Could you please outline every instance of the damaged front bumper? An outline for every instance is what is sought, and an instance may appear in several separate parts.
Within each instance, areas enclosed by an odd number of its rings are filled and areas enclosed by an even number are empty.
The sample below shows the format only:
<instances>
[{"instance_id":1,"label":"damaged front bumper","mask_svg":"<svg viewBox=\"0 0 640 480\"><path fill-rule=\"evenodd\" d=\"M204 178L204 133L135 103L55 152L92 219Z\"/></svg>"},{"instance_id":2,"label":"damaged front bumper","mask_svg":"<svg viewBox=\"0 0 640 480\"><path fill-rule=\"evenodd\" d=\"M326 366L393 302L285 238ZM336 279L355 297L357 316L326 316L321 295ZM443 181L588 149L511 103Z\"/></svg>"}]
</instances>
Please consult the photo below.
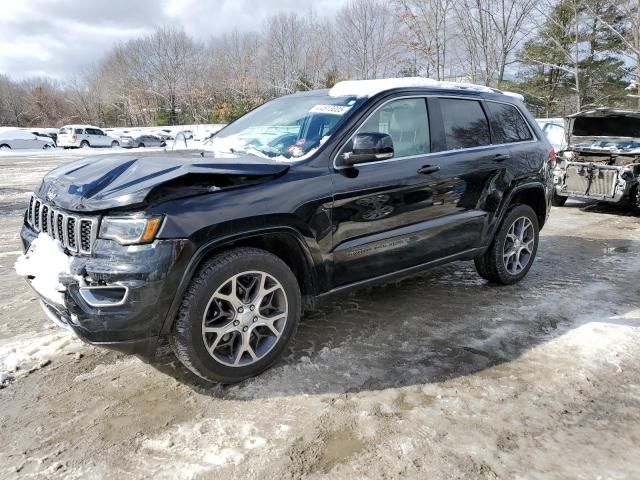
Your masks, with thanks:
<instances>
[{"instance_id":1,"label":"damaged front bumper","mask_svg":"<svg viewBox=\"0 0 640 480\"><path fill-rule=\"evenodd\" d=\"M130 246L123 246L114 241L97 239L91 256L71 256L70 273L59 277L64 302L43 294L34 287L32 279L27 279L34 289L47 316L60 325L70 329L86 342L126 353L135 354L147 361L153 360L159 337L187 262L188 241L180 239L172 240L157 240L150 244ZM39 234L25 224L20 232L25 252Z\"/></svg>"},{"instance_id":2,"label":"damaged front bumper","mask_svg":"<svg viewBox=\"0 0 640 480\"><path fill-rule=\"evenodd\" d=\"M636 203L638 181L636 165L624 166L605 165L596 163L576 162L567 161L554 169L554 187L556 195L587 200L595 200L613 203Z\"/></svg>"}]
</instances>

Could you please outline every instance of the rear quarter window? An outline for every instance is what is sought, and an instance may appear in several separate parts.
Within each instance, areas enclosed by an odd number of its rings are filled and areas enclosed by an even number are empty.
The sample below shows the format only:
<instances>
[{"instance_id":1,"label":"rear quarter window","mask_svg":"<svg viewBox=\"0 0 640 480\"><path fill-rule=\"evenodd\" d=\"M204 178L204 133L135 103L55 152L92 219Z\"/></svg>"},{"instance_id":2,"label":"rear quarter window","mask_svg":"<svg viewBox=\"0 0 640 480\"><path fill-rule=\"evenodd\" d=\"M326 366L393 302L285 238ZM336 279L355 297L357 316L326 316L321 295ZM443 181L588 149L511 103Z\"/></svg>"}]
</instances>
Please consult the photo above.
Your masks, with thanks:
<instances>
[{"instance_id":1,"label":"rear quarter window","mask_svg":"<svg viewBox=\"0 0 640 480\"><path fill-rule=\"evenodd\" d=\"M495 144L501 144L519 142L533 139L530 128L520 112L516 107L506 104L488 101L486 104L488 108L491 119L491 126Z\"/></svg>"},{"instance_id":2,"label":"rear quarter window","mask_svg":"<svg viewBox=\"0 0 640 480\"><path fill-rule=\"evenodd\" d=\"M479 101L475 100L444 98L439 99L443 123L446 146L446 150L452 150L490 145L489 125L483 109Z\"/></svg>"}]
</instances>

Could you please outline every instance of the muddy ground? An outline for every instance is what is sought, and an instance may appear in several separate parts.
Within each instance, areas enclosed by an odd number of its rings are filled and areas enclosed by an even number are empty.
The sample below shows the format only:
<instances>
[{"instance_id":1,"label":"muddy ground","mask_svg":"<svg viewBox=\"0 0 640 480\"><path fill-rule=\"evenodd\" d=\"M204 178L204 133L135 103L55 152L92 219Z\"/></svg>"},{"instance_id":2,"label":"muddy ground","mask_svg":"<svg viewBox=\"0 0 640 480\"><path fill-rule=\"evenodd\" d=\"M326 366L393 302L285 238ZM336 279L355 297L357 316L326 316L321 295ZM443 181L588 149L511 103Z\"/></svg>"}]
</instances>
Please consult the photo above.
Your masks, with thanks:
<instances>
[{"instance_id":1,"label":"muddy ground","mask_svg":"<svg viewBox=\"0 0 640 480\"><path fill-rule=\"evenodd\" d=\"M0 373L0 478L208 478L470 478L551 478L606 479L640 478L640 218L621 209L573 202L554 210L542 234L539 255L527 279L513 287L493 287L479 278L470 263L454 263L401 282L358 292L322 312L306 315L289 355L260 377L232 387L206 386L165 354L160 365L149 366L136 359L85 345L45 319L27 285L11 271L20 250L18 232L27 195L49 169L72 156L35 156L0 156Z\"/></svg>"}]
</instances>

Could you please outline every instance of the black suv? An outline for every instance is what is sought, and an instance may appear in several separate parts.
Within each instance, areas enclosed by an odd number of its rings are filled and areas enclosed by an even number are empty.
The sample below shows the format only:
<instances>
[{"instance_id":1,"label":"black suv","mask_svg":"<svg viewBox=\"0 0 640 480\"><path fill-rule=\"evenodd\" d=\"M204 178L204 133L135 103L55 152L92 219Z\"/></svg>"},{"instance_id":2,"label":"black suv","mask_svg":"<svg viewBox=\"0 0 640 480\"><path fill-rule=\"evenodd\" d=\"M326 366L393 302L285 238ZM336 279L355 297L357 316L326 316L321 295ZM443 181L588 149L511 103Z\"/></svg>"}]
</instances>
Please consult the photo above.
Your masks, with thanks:
<instances>
[{"instance_id":1,"label":"black suv","mask_svg":"<svg viewBox=\"0 0 640 480\"><path fill-rule=\"evenodd\" d=\"M408 275L452 260L474 260L479 275L496 284L514 284L526 275L537 252L539 230L548 218L554 151L519 98L490 88L412 80L343 82L330 90L304 92L272 100L219 131L204 151L125 155L83 159L51 171L31 198L21 234L26 253L23 259L35 267L25 274L36 291L47 315L88 342L152 359L161 339L168 339L179 359L196 374L207 380L230 384L265 371L282 353L295 333L302 311L347 290ZM39 267L61 263L68 266L56 272L58 283L53 289L38 281Z\"/></svg>"}]
</instances>

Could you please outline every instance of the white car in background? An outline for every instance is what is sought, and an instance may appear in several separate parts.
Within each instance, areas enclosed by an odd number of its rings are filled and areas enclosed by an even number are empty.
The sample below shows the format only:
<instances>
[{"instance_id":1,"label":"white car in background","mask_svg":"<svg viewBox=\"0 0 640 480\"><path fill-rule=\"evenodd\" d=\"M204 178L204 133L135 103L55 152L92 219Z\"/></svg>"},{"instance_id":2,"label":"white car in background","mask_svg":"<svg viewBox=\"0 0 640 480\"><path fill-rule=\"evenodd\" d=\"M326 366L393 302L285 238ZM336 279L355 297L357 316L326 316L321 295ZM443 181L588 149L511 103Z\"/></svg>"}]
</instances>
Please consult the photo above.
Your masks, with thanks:
<instances>
[{"instance_id":1,"label":"white car in background","mask_svg":"<svg viewBox=\"0 0 640 480\"><path fill-rule=\"evenodd\" d=\"M4 128L0 130L0 150L29 149L47 149L55 147L55 143L52 138L43 135L39 135L17 128Z\"/></svg>"},{"instance_id":2,"label":"white car in background","mask_svg":"<svg viewBox=\"0 0 640 480\"><path fill-rule=\"evenodd\" d=\"M103 130L97 127L89 125L68 125L61 127L58 133L57 146L65 148L108 147L114 148L119 146L118 140L104 132Z\"/></svg>"},{"instance_id":3,"label":"white car in background","mask_svg":"<svg viewBox=\"0 0 640 480\"><path fill-rule=\"evenodd\" d=\"M536 119L536 121L556 152L562 151L567 147L566 143L565 132L566 134L565 121L563 118L545 118L543 119Z\"/></svg>"}]
</instances>

